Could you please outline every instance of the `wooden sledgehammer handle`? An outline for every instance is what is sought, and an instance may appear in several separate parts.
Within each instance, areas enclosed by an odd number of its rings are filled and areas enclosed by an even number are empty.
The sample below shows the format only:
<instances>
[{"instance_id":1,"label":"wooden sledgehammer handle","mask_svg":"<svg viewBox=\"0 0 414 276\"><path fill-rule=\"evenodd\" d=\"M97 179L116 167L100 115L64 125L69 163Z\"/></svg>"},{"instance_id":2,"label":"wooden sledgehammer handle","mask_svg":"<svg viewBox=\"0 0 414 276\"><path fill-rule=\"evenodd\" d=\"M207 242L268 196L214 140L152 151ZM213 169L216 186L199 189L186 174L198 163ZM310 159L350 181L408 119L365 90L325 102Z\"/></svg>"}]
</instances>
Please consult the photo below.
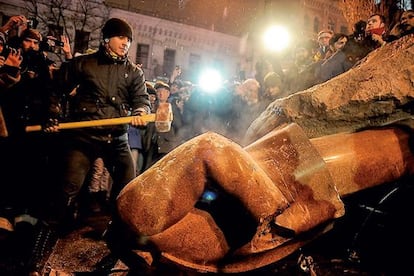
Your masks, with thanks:
<instances>
[{"instance_id":1,"label":"wooden sledgehammer handle","mask_svg":"<svg viewBox=\"0 0 414 276\"><path fill-rule=\"evenodd\" d=\"M112 125L129 124L132 120L133 116L128 116L126 117L112 118L86 121L59 123L59 129L66 129L83 128L88 127L105 126ZM42 131L42 126L40 125L32 125L25 128L26 132ZM155 122L156 115L154 114L147 114L140 116L147 122Z\"/></svg>"}]
</instances>

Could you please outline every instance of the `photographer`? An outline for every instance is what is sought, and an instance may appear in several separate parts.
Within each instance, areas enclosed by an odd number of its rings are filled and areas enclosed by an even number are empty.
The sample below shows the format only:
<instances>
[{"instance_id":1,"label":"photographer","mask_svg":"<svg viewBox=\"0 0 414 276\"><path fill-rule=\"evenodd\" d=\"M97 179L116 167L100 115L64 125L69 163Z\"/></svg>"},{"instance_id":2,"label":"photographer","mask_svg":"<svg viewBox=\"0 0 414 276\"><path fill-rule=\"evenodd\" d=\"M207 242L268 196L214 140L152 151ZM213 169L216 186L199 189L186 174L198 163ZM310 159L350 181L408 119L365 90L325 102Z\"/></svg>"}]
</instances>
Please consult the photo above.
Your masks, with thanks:
<instances>
[{"instance_id":1,"label":"photographer","mask_svg":"<svg viewBox=\"0 0 414 276\"><path fill-rule=\"evenodd\" d=\"M28 23L28 19L23 15L15 15L10 18L6 23L6 24L0 27L0 31L4 34L8 35L9 39L14 36L19 37L21 33L22 32L26 29L28 28L27 23Z\"/></svg>"},{"instance_id":2,"label":"photographer","mask_svg":"<svg viewBox=\"0 0 414 276\"><path fill-rule=\"evenodd\" d=\"M45 204L50 200L51 185L48 185L54 171L50 167L51 154L55 149L53 145L56 137L43 132L33 133L25 133L26 125L44 124L51 115L55 115L59 110L58 105L54 104L52 109L48 109L51 97L52 87L51 77L49 73L48 60L40 48L42 37L38 30L32 29L25 29L21 34L16 44L16 48L11 50L6 62L12 57L17 58L21 53L20 80L12 86L5 89L0 94L0 103L9 136L0 138L0 150L2 154L0 158L0 174L9 181L2 183L0 193L0 209L10 210L15 221L16 244L14 245L16 257L23 263L28 261L32 243L31 238L38 218L45 212L46 208ZM22 224L31 226L32 231L19 233L19 229ZM17 173L12 173L17 169L22 169Z\"/></svg>"},{"instance_id":3,"label":"photographer","mask_svg":"<svg viewBox=\"0 0 414 276\"><path fill-rule=\"evenodd\" d=\"M2 92L4 88L5 89L10 87L19 81L21 77L20 72L20 66L22 59L20 52L15 49L9 47L7 44L6 38L4 34L0 32L0 88Z\"/></svg>"}]
</instances>

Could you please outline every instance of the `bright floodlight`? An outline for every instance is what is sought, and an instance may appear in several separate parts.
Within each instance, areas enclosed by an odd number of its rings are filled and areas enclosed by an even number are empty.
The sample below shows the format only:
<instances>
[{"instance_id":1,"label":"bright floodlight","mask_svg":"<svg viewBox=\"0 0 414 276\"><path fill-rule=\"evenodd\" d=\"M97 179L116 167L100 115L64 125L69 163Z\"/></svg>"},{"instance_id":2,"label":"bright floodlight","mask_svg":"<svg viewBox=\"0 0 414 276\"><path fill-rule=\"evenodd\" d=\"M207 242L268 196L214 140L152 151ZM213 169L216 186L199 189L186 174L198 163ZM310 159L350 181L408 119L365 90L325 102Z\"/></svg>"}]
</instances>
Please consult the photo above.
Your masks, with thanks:
<instances>
[{"instance_id":1,"label":"bright floodlight","mask_svg":"<svg viewBox=\"0 0 414 276\"><path fill-rule=\"evenodd\" d=\"M217 92L222 85L222 79L221 74L216 70L212 69L208 69L201 73L199 80L199 84L202 90L207 92L209 93L213 93Z\"/></svg>"},{"instance_id":2,"label":"bright floodlight","mask_svg":"<svg viewBox=\"0 0 414 276\"><path fill-rule=\"evenodd\" d=\"M266 48L273 51L280 51L284 49L289 45L290 41L290 36L288 31L284 27L278 26L275 26L271 27L264 33L264 37L263 37L265 45Z\"/></svg>"}]
</instances>

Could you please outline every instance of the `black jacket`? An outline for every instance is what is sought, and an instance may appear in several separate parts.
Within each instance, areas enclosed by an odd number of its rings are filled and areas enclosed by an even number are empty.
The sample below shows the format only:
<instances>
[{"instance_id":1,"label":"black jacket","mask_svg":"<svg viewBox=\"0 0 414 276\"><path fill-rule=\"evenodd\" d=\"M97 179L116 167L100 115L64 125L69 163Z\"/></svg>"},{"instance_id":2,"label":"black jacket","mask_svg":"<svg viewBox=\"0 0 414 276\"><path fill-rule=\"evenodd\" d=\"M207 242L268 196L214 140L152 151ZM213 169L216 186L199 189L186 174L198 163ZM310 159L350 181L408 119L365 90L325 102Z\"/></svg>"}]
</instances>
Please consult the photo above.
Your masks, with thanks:
<instances>
[{"instance_id":1,"label":"black jacket","mask_svg":"<svg viewBox=\"0 0 414 276\"><path fill-rule=\"evenodd\" d=\"M25 134L25 126L30 125L44 124L51 115L49 111L52 105L56 105L56 102L52 102L52 98L53 85L49 71L47 59L42 52L32 51L22 52L23 61L21 65L21 80L9 88L1 90L0 97L0 102L6 122L6 125L10 136Z\"/></svg>"},{"instance_id":2,"label":"black jacket","mask_svg":"<svg viewBox=\"0 0 414 276\"><path fill-rule=\"evenodd\" d=\"M126 116L131 114L136 115L138 108L143 108L150 114L150 104L148 94L146 90L145 78L142 70L127 58L120 60L115 60L107 55L104 48L101 47L99 51L93 54L80 56L62 65L57 78L61 92L66 95L71 92L73 88L78 87L74 96L67 96L69 99L69 111L65 118L70 121L81 121L112 118ZM104 126L81 129L77 130L81 132L86 132L93 135L108 135L119 136L125 134L127 129L126 125L116 126Z\"/></svg>"}]
</instances>

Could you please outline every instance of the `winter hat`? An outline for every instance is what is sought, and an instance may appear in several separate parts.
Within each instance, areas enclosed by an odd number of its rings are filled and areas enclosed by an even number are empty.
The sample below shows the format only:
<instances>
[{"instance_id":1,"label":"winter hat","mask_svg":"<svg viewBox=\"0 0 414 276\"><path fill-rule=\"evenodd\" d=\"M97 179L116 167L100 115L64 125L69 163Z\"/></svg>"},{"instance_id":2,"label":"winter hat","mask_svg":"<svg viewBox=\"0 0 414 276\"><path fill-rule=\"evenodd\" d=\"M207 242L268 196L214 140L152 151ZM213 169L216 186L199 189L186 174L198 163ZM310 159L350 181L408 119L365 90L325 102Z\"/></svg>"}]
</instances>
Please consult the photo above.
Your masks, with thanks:
<instances>
[{"instance_id":1,"label":"winter hat","mask_svg":"<svg viewBox=\"0 0 414 276\"><path fill-rule=\"evenodd\" d=\"M125 36L132 40L132 29L130 25L125 21L121 19L117 18L112 18L107 21L102 29L103 38L106 39L116 36Z\"/></svg>"},{"instance_id":2,"label":"winter hat","mask_svg":"<svg viewBox=\"0 0 414 276\"><path fill-rule=\"evenodd\" d=\"M156 95L156 91L153 85L147 81L145 82L148 94L152 94Z\"/></svg>"},{"instance_id":3,"label":"winter hat","mask_svg":"<svg viewBox=\"0 0 414 276\"><path fill-rule=\"evenodd\" d=\"M26 39L27 38L34 39L40 41L42 40L42 37L39 31L35 29L25 29L21 34L20 36L22 40Z\"/></svg>"},{"instance_id":4,"label":"winter hat","mask_svg":"<svg viewBox=\"0 0 414 276\"><path fill-rule=\"evenodd\" d=\"M333 31L327 29L323 30L319 32L317 37L319 41L322 37L327 37L323 35L325 34L328 34L328 36L332 37L334 33L333 32Z\"/></svg>"},{"instance_id":5,"label":"winter hat","mask_svg":"<svg viewBox=\"0 0 414 276\"><path fill-rule=\"evenodd\" d=\"M169 90L170 90L170 86L166 83L162 81L157 81L154 86L155 89L163 88Z\"/></svg>"}]
</instances>

